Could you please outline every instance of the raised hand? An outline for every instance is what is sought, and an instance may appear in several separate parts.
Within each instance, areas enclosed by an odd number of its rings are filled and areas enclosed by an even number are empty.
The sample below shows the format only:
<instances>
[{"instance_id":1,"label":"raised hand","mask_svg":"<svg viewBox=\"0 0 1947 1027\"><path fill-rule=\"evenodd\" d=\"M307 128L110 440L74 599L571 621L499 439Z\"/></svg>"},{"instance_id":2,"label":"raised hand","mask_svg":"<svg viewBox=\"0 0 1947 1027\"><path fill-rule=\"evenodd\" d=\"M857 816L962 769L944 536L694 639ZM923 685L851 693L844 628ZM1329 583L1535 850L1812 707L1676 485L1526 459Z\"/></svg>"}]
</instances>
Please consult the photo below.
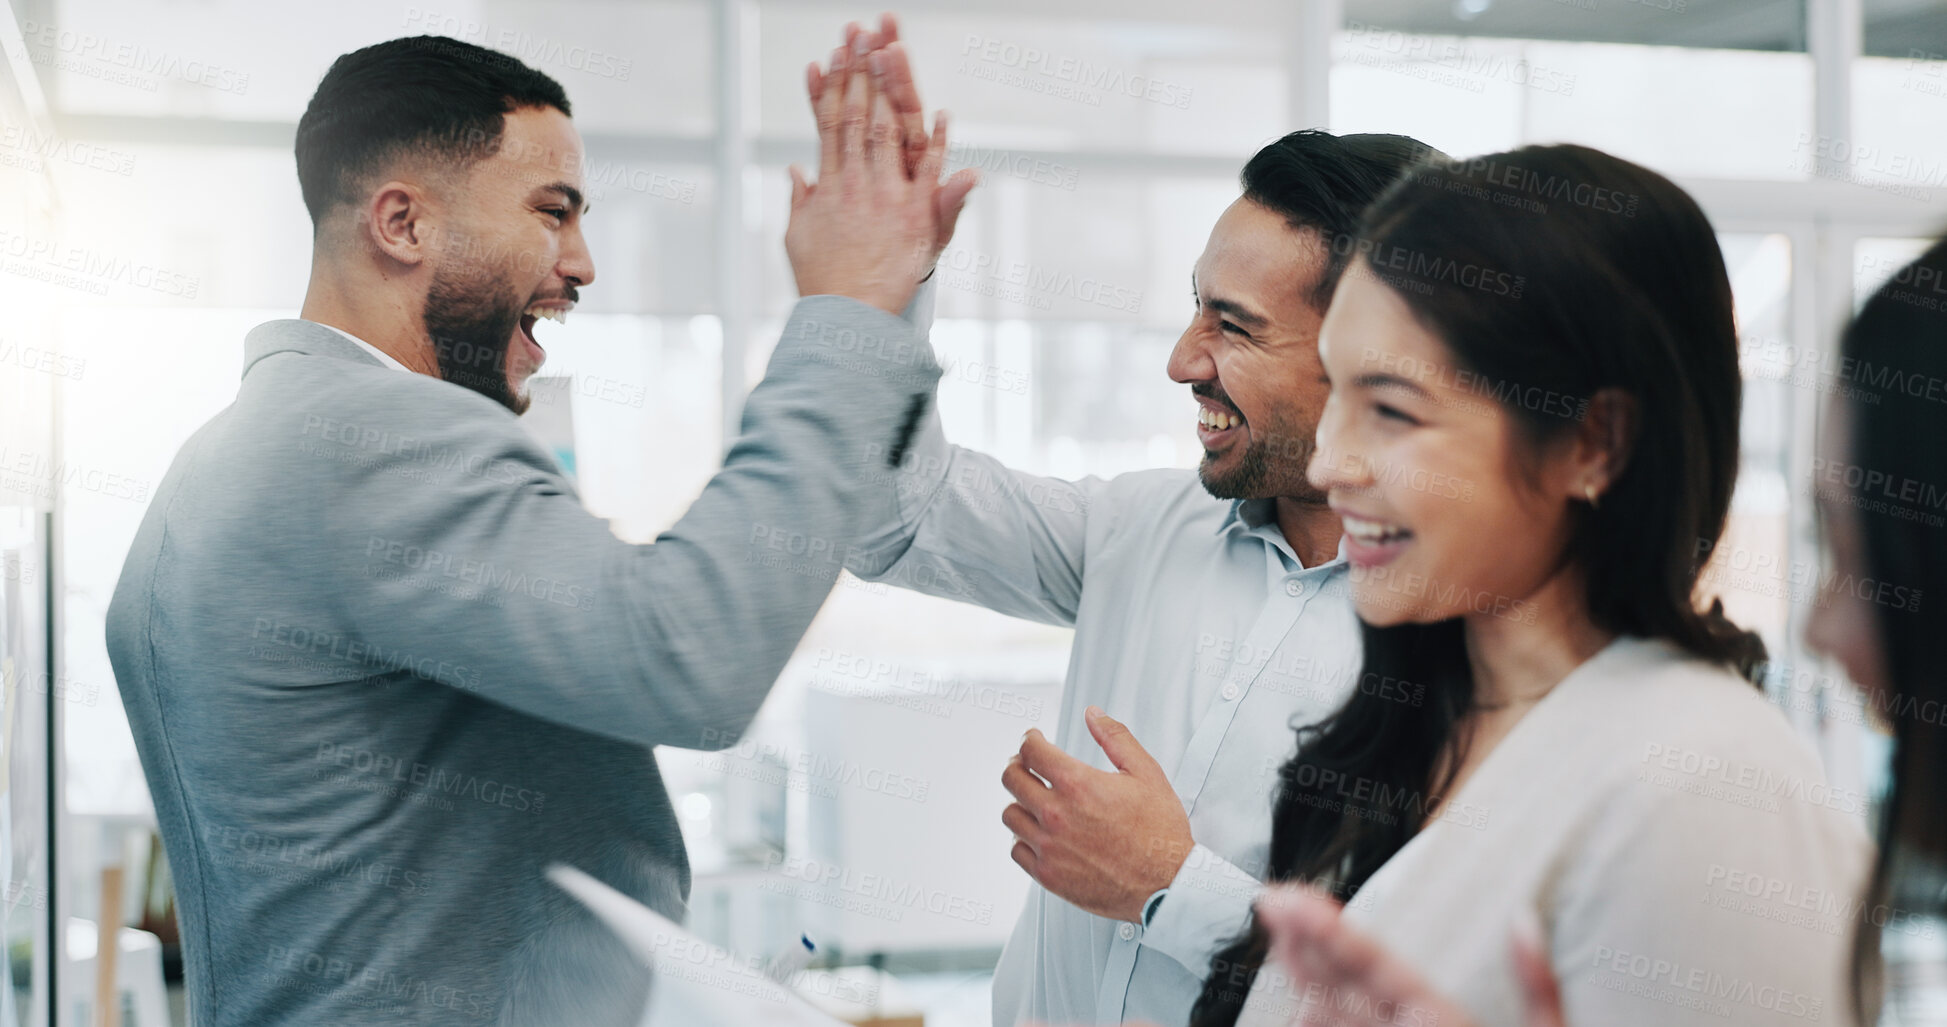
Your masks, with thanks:
<instances>
[{"instance_id":1,"label":"raised hand","mask_svg":"<svg viewBox=\"0 0 1947 1027\"><path fill-rule=\"evenodd\" d=\"M842 52L851 58L854 69L862 59L877 88L890 105L898 134L898 147L887 146L886 152L899 152L908 175L915 175L932 136L944 129L945 111L937 112L933 133L929 134L906 48L900 39L898 21L890 13L883 15L878 30L866 30L856 23L848 23L843 30ZM929 268L950 241L970 191L978 184L979 174L975 169L962 169L949 176L936 198L936 244L928 264ZM814 110L818 110L832 75L814 63L807 70L807 92Z\"/></svg>"},{"instance_id":2,"label":"raised hand","mask_svg":"<svg viewBox=\"0 0 1947 1027\"><path fill-rule=\"evenodd\" d=\"M905 171L897 119L859 56L841 48L833 53L831 72L823 74L816 108L820 139L819 181L814 188L795 165L791 169L792 205L785 243L801 295L833 294L851 297L899 315L939 251L938 216L939 177L946 144L944 126L938 119L911 177Z\"/></svg>"},{"instance_id":3,"label":"raised hand","mask_svg":"<svg viewBox=\"0 0 1947 1027\"><path fill-rule=\"evenodd\" d=\"M889 13L883 15L878 31L865 30L855 22L846 24L842 34L844 50L855 57L864 59L878 89L886 95L897 122L908 175L914 173L930 137L904 45L900 40L897 19ZM808 70L807 91L815 110L823 89L823 75L814 63Z\"/></svg>"}]
</instances>

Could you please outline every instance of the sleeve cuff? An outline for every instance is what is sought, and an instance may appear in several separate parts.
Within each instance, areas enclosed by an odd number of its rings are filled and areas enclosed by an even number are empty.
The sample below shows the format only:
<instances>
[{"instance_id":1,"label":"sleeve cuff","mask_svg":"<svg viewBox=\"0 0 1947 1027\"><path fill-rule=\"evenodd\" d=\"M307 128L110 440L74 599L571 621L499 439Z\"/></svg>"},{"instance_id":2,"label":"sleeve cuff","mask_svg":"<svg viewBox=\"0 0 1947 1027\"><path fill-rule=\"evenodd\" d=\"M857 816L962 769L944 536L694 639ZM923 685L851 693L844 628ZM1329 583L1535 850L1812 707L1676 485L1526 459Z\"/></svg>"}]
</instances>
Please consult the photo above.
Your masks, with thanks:
<instances>
[{"instance_id":1,"label":"sleeve cuff","mask_svg":"<svg viewBox=\"0 0 1947 1027\"><path fill-rule=\"evenodd\" d=\"M929 269L927 278L921 280L906 308L901 314L901 318L910 324L915 332L922 338L929 336L934 319L934 315L937 291L937 284L934 280L935 269Z\"/></svg>"},{"instance_id":2,"label":"sleeve cuff","mask_svg":"<svg viewBox=\"0 0 1947 1027\"><path fill-rule=\"evenodd\" d=\"M902 391L932 390L943 372L924 334L918 331L913 322L849 297L821 294L801 298L794 307L771 359L774 365L782 361L805 361L881 380Z\"/></svg>"},{"instance_id":3,"label":"sleeve cuff","mask_svg":"<svg viewBox=\"0 0 1947 1027\"><path fill-rule=\"evenodd\" d=\"M1145 924L1144 945L1174 959L1199 978L1207 977L1211 958L1246 927L1253 900L1263 888L1263 884L1200 843L1193 848L1168 887L1150 897L1144 908Z\"/></svg>"}]
</instances>

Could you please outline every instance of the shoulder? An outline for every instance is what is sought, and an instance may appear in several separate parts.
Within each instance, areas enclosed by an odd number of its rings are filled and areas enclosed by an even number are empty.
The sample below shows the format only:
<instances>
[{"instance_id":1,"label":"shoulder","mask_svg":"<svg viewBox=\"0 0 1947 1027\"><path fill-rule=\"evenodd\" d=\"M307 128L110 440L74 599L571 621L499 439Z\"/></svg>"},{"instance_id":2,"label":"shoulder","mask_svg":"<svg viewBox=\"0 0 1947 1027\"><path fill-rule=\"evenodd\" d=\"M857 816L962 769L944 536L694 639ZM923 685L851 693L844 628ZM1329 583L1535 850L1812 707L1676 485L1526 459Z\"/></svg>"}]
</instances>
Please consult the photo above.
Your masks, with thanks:
<instances>
[{"instance_id":1,"label":"shoulder","mask_svg":"<svg viewBox=\"0 0 1947 1027\"><path fill-rule=\"evenodd\" d=\"M1665 644L1634 640L1628 650L1582 682L1565 728L1581 752L1589 798L1582 837L1588 849L1626 851L1645 873L1655 873L1659 862L1694 877L1700 862L1822 867L1820 875L1850 876L1868 846L1863 827L1865 795L1830 784L1816 749L1760 690L1728 668L1685 656Z\"/></svg>"},{"instance_id":2,"label":"shoulder","mask_svg":"<svg viewBox=\"0 0 1947 1027\"><path fill-rule=\"evenodd\" d=\"M552 459L506 408L478 393L430 376L334 358L283 352L262 360L245 379L231 414L242 429L305 466L320 458L341 468L366 469L379 465L422 464L464 468L472 475L509 484L526 476L524 469L553 472Z\"/></svg>"},{"instance_id":3,"label":"shoulder","mask_svg":"<svg viewBox=\"0 0 1947 1027\"><path fill-rule=\"evenodd\" d=\"M461 424L471 429L490 426L496 421L515 428L515 417L498 403L468 389L428 375L326 356L288 351L267 356L248 372L239 391L238 405L258 417L308 418L326 411L386 421L390 424L431 429Z\"/></svg>"},{"instance_id":4,"label":"shoulder","mask_svg":"<svg viewBox=\"0 0 1947 1027\"><path fill-rule=\"evenodd\" d=\"M1585 680L1574 681L1575 692L1566 712L1586 729L1589 741L1600 743L1596 752L1632 771L1640 766L1675 767L1691 766L1714 773L1727 766L1746 765L1821 775L1819 759L1810 742L1792 728L1781 709L1767 699L1761 689L1728 667L1685 654L1669 643L1626 637L1590 662Z\"/></svg>"},{"instance_id":5,"label":"shoulder","mask_svg":"<svg viewBox=\"0 0 1947 1027\"><path fill-rule=\"evenodd\" d=\"M1584 747L1595 754L1562 850L1553 855L1540 905L1549 919L1554 962L1563 975L1571 1017L1580 1005L1583 1019L1614 1020L1592 1012L1637 1005L1629 996L1648 984L1688 988L1696 981L1725 981L1752 992L1759 1006L1816 1018L1821 1009L1835 1008L1845 991L1840 966L1873 852L1860 818L1827 783L1816 753L1760 691L1728 669L1670 654L1639 653L1600 683L1614 688L1585 698ZM1658 1016L1658 1022L1707 1022L1701 1017Z\"/></svg>"},{"instance_id":6,"label":"shoulder","mask_svg":"<svg viewBox=\"0 0 1947 1027\"><path fill-rule=\"evenodd\" d=\"M1117 526L1125 530L1146 525L1164 526L1176 530L1204 523L1212 534L1230 512L1231 501L1214 498L1203 487L1196 471L1182 468L1157 468L1122 473L1100 484L1098 497L1113 508Z\"/></svg>"}]
</instances>

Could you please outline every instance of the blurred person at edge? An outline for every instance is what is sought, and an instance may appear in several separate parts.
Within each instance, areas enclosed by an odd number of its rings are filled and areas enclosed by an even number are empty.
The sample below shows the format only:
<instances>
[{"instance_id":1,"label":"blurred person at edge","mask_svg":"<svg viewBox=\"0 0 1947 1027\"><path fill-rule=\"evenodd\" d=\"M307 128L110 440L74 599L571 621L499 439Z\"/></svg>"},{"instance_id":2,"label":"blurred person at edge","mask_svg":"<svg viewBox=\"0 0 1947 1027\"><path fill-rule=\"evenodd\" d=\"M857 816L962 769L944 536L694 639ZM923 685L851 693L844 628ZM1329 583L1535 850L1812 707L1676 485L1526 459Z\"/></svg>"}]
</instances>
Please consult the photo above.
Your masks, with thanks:
<instances>
[{"instance_id":1,"label":"blurred person at edge","mask_svg":"<svg viewBox=\"0 0 1947 1027\"><path fill-rule=\"evenodd\" d=\"M1918 602L1886 602L1882 584L1922 597L1947 590L1947 450L1947 410L1935 395L1947 379L1947 240L1938 241L1874 293L1842 335L1835 388L1826 408L1812 484L1831 563L1821 581L1823 596L1806 622L1806 642L1836 660L1859 689L1867 718L1890 736L1889 784L1880 805L1877 854L1869 884L1844 905L1848 993L1835 1022L1873 1025L1883 1004L1902 1012L1903 982L1886 974L1879 952L1880 935L1890 925L1947 915L1935 882L1947 866L1947 803L1939 792L1947 776L1947 748L1941 734L1947 715L1947 629ZM1472 1027L1475 1023L1412 965L1342 917L1336 904L1297 888L1279 886L1260 900L1260 913L1287 973L1313 987L1354 998L1359 1008L1414 1009L1444 1025ZM1514 945L1530 1027L1585 1027L1590 1021L1564 1016L1559 989L1531 931ZM1349 1016L1344 1023L1361 1026L1395 1022Z\"/></svg>"},{"instance_id":2,"label":"blurred person at edge","mask_svg":"<svg viewBox=\"0 0 1947 1027\"><path fill-rule=\"evenodd\" d=\"M1242 168L1242 195L1220 216L1192 270L1193 312L1164 369L1197 400L1201 465L1071 481L1027 474L946 440L938 414L929 410L890 483L899 504L848 565L859 576L1076 629L1056 740L1032 730L1001 774L1015 801L1002 814L1016 840L1010 855L1035 881L994 974L993 1022L1118 1023L1126 1017L1179 1025L1186 1021L1212 956L1246 916L1264 870L1275 769L1291 751L1289 724L1319 721L1355 691L1359 649L1338 519L1304 475L1326 389L1317 351L1318 325L1350 254L1358 214L1409 166L1437 152L1408 137L1299 131L1267 145ZM847 25L846 42L863 48L895 110L916 119L921 109L899 27L888 18L875 32ZM1375 677L1363 686L1406 704L1417 698ZM814 102L827 86L815 65L807 76ZM1462 485L1439 474L1433 486L1458 492Z\"/></svg>"},{"instance_id":3,"label":"blurred person at edge","mask_svg":"<svg viewBox=\"0 0 1947 1027\"><path fill-rule=\"evenodd\" d=\"M1281 770L1270 876L1306 887L1273 889L1243 933L1216 958L1193 1027L1273 1027L1290 1023L1517 1024L1532 1005L1536 1022L1612 1025L1784 1024L1848 1019L1846 906L1828 922L1806 923L1794 896L1855 896L1871 862L1861 806L1835 801L1815 752L1759 689L1765 646L1699 588L1699 566L1721 537L1737 475L1741 384L1731 291L1713 229L1689 195L1657 173L1583 146L1536 146L1430 169L1391 189L1368 211L1360 233L1373 244L1348 273L1325 317L1320 346L1331 385L1310 476L1347 524L1366 670L1428 683L1426 707L1406 710L1357 696L1322 725L1297 730L1297 753ZM1470 503L1417 493L1375 471L1439 466L1481 483ZM1372 793L1426 801L1325 803L1329 780L1373 781ZM1481 614L1451 598L1469 592L1518 597L1532 615ZM1505 169L1578 187L1541 200L1523 193ZM1410 979L1422 992L1373 996L1372 990ZM1266 960L1274 936L1283 959Z\"/></svg>"},{"instance_id":4,"label":"blurred person at edge","mask_svg":"<svg viewBox=\"0 0 1947 1027\"><path fill-rule=\"evenodd\" d=\"M543 355L536 318L561 319L596 276L583 231L584 148L560 85L514 58L456 40L422 35L344 54L326 72L296 131L298 180L314 226L313 270L300 317L252 329L238 398L184 444L139 529L108 614L108 646L180 894L189 1006L197 1024L634 1024L648 992L645 972L602 925L542 875L556 861L577 865L669 917L683 916L690 882L684 845L650 747L725 748L744 730L837 578L838 559L774 561L764 538L809 536L840 552L877 519L865 482L885 470L856 454L900 448L941 373L924 336L900 316L964 200L967 181L942 187L943 125L921 141L916 179L882 156L894 123L868 77L839 70L817 113L827 130L817 187L795 180L786 245L802 296L743 415L743 432L688 513L652 545L624 544L583 507L559 464L516 421Z\"/></svg>"}]
</instances>

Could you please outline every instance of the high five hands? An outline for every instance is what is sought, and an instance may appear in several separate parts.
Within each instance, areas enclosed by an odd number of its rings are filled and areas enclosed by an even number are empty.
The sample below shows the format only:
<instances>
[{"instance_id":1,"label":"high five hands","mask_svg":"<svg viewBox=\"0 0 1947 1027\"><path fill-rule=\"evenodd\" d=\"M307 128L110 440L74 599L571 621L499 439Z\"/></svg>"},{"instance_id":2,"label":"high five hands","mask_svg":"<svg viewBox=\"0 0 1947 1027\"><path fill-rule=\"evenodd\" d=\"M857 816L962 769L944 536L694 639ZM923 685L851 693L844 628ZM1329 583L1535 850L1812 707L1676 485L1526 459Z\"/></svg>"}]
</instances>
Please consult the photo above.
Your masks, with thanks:
<instances>
[{"instance_id":1,"label":"high five hands","mask_svg":"<svg viewBox=\"0 0 1947 1027\"><path fill-rule=\"evenodd\" d=\"M937 112L929 134L896 21L887 14L876 32L849 24L826 69L812 63L807 69L807 89L818 127L820 150L819 181L811 184L795 164L790 170L792 182L791 213L785 242L801 295L836 294L857 299L898 315L949 240L977 175L966 169L941 182L947 145L945 111Z\"/></svg>"}]
</instances>

